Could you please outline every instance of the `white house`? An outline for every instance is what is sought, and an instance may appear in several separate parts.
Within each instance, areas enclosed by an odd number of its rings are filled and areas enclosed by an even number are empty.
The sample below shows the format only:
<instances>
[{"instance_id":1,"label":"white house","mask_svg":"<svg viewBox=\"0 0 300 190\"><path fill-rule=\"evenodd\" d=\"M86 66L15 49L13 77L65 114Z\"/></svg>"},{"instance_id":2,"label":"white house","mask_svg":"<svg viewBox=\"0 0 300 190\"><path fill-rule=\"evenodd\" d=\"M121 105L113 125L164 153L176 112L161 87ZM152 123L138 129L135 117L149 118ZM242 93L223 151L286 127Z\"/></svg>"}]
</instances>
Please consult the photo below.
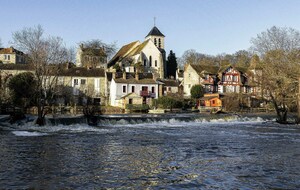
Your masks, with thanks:
<instances>
[{"instance_id":1,"label":"white house","mask_svg":"<svg viewBox=\"0 0 300 190\"><path fill-rule=\"evenodd\" d=\"M158 98L159 86L157 82L154 79L150 78L143 78L141 72L140 74L136 73L134 77L128 76L124 71L122 78L116 78L114 74L112 75L114 75L111 82L110 91L110 103L113 107L114 106L122 108L125 108L126 104L146 104L150 105L152 101L152 99L154 99Z\"/></svg>"}]
</instances>

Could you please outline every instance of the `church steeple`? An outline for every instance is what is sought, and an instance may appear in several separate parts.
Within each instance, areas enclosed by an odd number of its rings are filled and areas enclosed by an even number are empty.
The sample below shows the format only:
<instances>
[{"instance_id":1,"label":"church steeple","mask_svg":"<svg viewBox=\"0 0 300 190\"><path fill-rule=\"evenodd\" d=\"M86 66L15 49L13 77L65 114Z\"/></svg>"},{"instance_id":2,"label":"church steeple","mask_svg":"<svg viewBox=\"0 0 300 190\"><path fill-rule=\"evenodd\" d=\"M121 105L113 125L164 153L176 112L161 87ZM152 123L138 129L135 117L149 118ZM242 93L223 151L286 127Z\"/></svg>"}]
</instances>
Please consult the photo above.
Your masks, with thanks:
<instances>
[{"instance_id":1,"label":"church steeple","mask_svg":"<svg viewBox=\"0 0 300 190\"><path fill-rule=\"evenodd\" d=\"M164 37L165 37L156 26L154 26L145 38L146 38L146 40L150 39L158 48L164 49Z\"/></svg>"}]
</instances>

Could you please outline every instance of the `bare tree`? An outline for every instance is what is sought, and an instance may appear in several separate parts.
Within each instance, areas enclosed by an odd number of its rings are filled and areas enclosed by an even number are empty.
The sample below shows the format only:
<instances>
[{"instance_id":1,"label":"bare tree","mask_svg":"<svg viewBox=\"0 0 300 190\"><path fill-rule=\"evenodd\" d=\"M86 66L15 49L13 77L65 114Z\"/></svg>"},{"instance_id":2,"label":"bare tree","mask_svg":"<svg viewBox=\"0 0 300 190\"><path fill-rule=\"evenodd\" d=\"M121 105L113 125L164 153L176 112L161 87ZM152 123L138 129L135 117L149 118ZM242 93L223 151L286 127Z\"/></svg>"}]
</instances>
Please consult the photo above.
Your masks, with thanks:
<instances>
[{"instance_id":1,"label":"bare tree","mask_svg":"<svg viewBox=\"0 0 300 190\"><path fill-rule=\"evenodd\" d=\"M47 37L43 37L44 31L40 25L33 28L25 28L19 31L13 33L13 42L16 46L27 54L35 76L37 83L36 93L37 97L38 118L36 123L40 125L44 125L45 121L44 119L47 112L45 105L53 100L55 89L57 85L57 80L59 72L63 68L61 64L68 62L68 55L67 50L64 46L62 39L58 37L53 37L51 36Z\"/></svg>"},{"instance_id":2,"label":"bare tree","mask_svg":"<svg viewBox=\"0 0 300 190\"><path fill-rule=\"evenodd\" d=\"M291 28L282 28L274 26L273 27L257 35L257 37L251 40L252 44L251 50L252 49L261 56L263 65L261 64L262 73L258 82L262 85L262 92L264 92L266 98L270 100L273 104L277 114L278 122L283 123L287 122L287 114L289 109L294 105L296 105L297 94L298 90L298 80L300 73L300 62L299 64L300 56L300 32Z\"/></svg>"},{"instance_id":3,"label":"bare tree","mask_svg":"<svg viewBox=\"0 0 300 190\"><path fill-rule=\"evenodd\" d=\"M104 50L108 58L108 59L112 58L112 57L116 52L116 43L113 43L109 44L105 43L100 40L96 39L93 39L93 40L82 42L80 42L81 45L82 43L85 48L96 49L104 48Z\"/></svg>"},{"instance_id":4,"label":"bare tree","mask_svg":"<svg viewBox=\"0 0 300 190\"><path fill-rule=\"evenodd\" d=\"M273 26L265 31L260 33L256 37L251 39L252 47L249 49L251 49L256 53L263 55L269 51L274 50L279 50L290 51L294 49L299 49L300 47L300 32L292 28L280 27Z\"/></svg>"}]
</instances>

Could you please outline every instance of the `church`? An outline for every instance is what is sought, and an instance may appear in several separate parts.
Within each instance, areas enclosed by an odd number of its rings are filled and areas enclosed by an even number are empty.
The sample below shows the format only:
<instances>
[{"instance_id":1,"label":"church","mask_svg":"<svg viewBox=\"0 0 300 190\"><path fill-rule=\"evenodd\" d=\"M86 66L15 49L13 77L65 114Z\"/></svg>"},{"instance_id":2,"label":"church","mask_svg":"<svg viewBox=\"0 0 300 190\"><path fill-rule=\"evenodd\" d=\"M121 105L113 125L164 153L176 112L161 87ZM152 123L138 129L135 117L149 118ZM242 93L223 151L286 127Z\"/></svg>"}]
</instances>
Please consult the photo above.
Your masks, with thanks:
<instances>
[{"instance_id":1,"label":"church","mask_svg":"<svg viewBox=\"0 0 300 190\"><path fill-rule=\"evenodd\" d=\"M109 62L107 66L109 70L115 69L118 71L128 72L151 73L158 78L164 78L166 73L166 62L165 41L165 37L155 25L145 38L144 42L136 41L132 42L123 46L122 47Z\"/></svg>"}]
</instances>

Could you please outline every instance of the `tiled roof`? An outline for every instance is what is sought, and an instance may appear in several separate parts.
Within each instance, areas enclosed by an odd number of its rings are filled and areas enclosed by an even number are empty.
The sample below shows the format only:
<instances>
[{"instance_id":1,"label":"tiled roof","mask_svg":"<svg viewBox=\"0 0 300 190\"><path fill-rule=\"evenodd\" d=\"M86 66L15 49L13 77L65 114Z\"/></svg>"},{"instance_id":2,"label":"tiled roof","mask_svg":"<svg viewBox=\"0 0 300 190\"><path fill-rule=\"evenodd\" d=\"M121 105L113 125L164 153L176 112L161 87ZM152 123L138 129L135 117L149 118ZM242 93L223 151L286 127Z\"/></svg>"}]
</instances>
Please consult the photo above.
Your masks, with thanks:
<instances>
[{"instance_id":1,"label":"tiled roof","mask_svg":"<svg viewBox=\"0 0 300 190\"><path fill-rule=\"evenodd\" d=\"M151 36L151 35L154 36L160 36L165 37L155 25L151 30L146 37Z\"/></svg>"},{"instance_id":2,"label":"tiled roof","mask_svg":"<svg viewBox=\"0 0 300 190\"><path fill-rule=\"evenodd\" d=\"M8 48L0 48L0 54L16 54L23 55L24 53L12 47Z\"/></svg>"},{"instance_id":3,"label":"tiled roof","mask_svg":"<svg viewBox=\"0 0 300 190\"><path fill-rule=\"evenodd\" d=\"M217 74L219 70L219 67L215 66L204 65L196 64L190 64L193 69L196 70L197 73L200 74L204 72L204 73L211 74Z\"/></svg>"},{"instance_id":4,"label":"tiled roof","mask_svg":"<svg viewBox=\"0 0 300 190\"><path fill-rule=\"evenodd\" d=\"M109 60L108 67L114 66L116 62L117 62L124 58L132 49L139 45L140 42L139 41L135 41L133 42L132 42L128 44L123 46L110 61Z\"/></svg>"},{"instance_id":5,"label":"tiled roof","mask_svg":"<svg viewBox=\"0 0 300 190\"><path fill-rule=\"evenodd\" d=\"M26 64L0 64L0 69L3 70L32 70L34 69L30 66L32 65Z\"/></svg>"}]
</instances>

